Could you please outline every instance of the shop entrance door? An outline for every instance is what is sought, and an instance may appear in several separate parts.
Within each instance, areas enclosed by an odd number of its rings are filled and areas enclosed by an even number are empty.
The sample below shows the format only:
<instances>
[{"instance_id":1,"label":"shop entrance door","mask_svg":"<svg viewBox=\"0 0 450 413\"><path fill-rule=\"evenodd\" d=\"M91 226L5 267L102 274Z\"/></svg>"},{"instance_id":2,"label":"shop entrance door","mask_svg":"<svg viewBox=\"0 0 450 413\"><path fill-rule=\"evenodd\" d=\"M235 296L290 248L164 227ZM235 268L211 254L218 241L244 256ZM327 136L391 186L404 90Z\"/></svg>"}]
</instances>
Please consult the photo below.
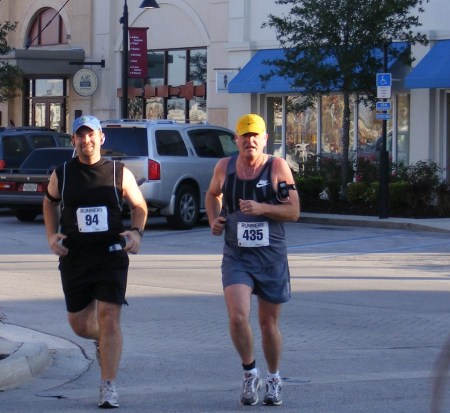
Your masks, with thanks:
<instances>
[{"instance_id":1,"label":"shop entrance door","mask_svg":"<svg viewBox=\"0 0 450 413\"><path fill-rule=\"evenodd\" d=\"M64 121L65 117L64 100L63 98L33 98L31 102L31 126L52 128L62 132L65 128Z\"/></svg>"}]
</instances>

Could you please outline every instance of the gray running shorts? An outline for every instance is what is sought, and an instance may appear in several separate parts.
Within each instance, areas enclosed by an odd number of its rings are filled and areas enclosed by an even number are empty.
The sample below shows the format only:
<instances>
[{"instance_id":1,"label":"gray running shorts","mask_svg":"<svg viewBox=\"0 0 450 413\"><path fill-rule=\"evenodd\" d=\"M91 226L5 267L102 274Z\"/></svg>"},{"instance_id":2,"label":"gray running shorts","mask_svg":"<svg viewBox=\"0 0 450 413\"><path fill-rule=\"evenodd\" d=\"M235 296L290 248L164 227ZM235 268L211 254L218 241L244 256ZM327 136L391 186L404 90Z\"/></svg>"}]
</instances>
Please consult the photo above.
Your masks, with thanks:
<instances>
[{"instance_id":1,"label":"gray running shorts","mask_svg":"<svg viewBox=\"0 0 450 413\"><path fill-rule=\"evenodd\" d=\"M289 265L287 261L274 264L273 266L260 268L247 268L238 261L224 260L222 263L222 282L223 288L236 284L242 284L247 285L252 289L252 293L269 302L277 304L289 301L291 295Z\"/></svg>"}]
</instances>

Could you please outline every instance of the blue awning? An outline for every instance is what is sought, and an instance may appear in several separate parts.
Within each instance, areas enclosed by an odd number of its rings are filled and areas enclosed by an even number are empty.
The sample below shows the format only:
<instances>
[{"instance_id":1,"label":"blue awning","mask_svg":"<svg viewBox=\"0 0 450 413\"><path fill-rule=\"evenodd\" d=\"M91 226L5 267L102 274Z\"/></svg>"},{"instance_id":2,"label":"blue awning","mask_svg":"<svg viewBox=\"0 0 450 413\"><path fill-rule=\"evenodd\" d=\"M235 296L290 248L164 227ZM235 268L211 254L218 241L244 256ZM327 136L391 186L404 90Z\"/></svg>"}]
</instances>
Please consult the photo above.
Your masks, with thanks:
<instances>
[{"instance_id":1,"label":"blue awning","mask_svg":"<svg viewBox=\"0 0 450 413\"><path fill-rule=\"evenodd\" d=\"M265 61L284 59L285 55L284 49L265 49L257 52L232 80L228 86L228 93L263 93L267 94L272 93L300 93L305 90L300 87L292 87L293 79L279 76L273 76L267 81L262 81L261 76L266 75L273 69L277 68L273 65L268 65ZM391 46L405 51L409 44L398 42ZM382 51L379 49L374 49L374 55L378 55L382 58ZM389 69L398 59L388 61Z\"/></svg>"},{"instance_id":2,"label":"blue awning","mask_svg":"<svg viewBox=\"0 0 450 413\"><path fill-rule=\"evenodd\" d=\"M405 87L409 89L422 88L450 88L450 40L442 40L437 43L422 59L406 78L405 81Z\"/></svg>"},{"instance_id":3,"label":"blue awning","mask_svg":"<svg viewBox=\"0 0 450 413\"><path fill-rule=\"evenodd\" d=\"M280 93L301 92L302 88L291 88L292 79L278 76L274 76L269 80L264 82L260 79L262 75L267 75L274 66L263 62L269 60L283 59L285 55L283 49L265 49L257 52L251 59L239 72L228 85L228 93Z\"/></svg>"}]
</instances>

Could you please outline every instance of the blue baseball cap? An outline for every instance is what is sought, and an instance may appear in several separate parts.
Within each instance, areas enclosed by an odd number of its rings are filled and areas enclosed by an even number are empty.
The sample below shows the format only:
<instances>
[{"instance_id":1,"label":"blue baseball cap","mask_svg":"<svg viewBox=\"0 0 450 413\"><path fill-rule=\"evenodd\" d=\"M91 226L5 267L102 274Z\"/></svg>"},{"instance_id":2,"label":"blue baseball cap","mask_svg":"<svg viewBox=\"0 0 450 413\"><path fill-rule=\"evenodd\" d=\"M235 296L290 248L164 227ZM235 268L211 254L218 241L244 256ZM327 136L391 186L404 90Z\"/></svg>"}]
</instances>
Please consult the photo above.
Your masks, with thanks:
<instances>
[{"instance_id":1,"label":"blue baseball cap","mask_svg":"<svg viewBox=\"0 0 450 413\"><path fill-rule=\"evenodd\" d=\"M102 130L100 122L97 118L91 115L87 115L76 118L73 122L73 133L77 133L76 132L80 127L85 126L93 130L98 130L96 129Z\"/></svg>"}]
</instances>

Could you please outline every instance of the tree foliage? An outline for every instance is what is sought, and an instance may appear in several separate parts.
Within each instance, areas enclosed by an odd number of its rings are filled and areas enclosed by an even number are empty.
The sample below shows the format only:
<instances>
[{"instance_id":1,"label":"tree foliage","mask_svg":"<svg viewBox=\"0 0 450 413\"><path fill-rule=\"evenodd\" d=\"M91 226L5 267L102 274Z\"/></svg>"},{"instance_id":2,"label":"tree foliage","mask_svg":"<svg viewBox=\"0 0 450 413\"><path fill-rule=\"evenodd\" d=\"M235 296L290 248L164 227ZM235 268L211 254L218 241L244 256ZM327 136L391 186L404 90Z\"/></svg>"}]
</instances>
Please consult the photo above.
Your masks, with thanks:
<instances>
[{"instance_id":1,"label":"tree foliage","mask_svg":"<svg viewBox=\"0 0 450 413\"><path fill-rule=\"evenodd\" d=\"M285 53L285 58L266 61L273 67L262 80L267 80L276 75L293 79L292 86L304 89L303 109L313 106L319 96L339 91L343 94L344 108L343 113L342 132L343 164L347 164L348 159L350 124L350 96L354 95L357 101L361 101L368 105L373 105L376 100L376 73L382 72L384 67L383 52L385 48L388 62L394 58L401 58L407 63L411 63L409 53L405 53L404 48L398 47L398 42L427 44L427 36L415 30L421 25L417 14L423 12L423 4L429 0L275 0L276 5L290 6L289 13L278 16L270 13L263 27L271 27L275 29L277 38ZM342 169L342 190L344 193L348 174Z\"/></svg>"},{"instance_id":2,"label":"tree foliage","mask_svg":"<svg viewBox=\"0 0 450 413\"><path fill-rule=\"evenodd\" d=\"M21 71L16 66L12 65L5 61L0 61L0 102L4 102L15 97L20 93L21 83ZM17 26L17 23L12 23L7 21L0 24L0 57L9 54L13 49L8 45L7 38L8 33L15 30Z\"/></svg>"}]
</instances>

